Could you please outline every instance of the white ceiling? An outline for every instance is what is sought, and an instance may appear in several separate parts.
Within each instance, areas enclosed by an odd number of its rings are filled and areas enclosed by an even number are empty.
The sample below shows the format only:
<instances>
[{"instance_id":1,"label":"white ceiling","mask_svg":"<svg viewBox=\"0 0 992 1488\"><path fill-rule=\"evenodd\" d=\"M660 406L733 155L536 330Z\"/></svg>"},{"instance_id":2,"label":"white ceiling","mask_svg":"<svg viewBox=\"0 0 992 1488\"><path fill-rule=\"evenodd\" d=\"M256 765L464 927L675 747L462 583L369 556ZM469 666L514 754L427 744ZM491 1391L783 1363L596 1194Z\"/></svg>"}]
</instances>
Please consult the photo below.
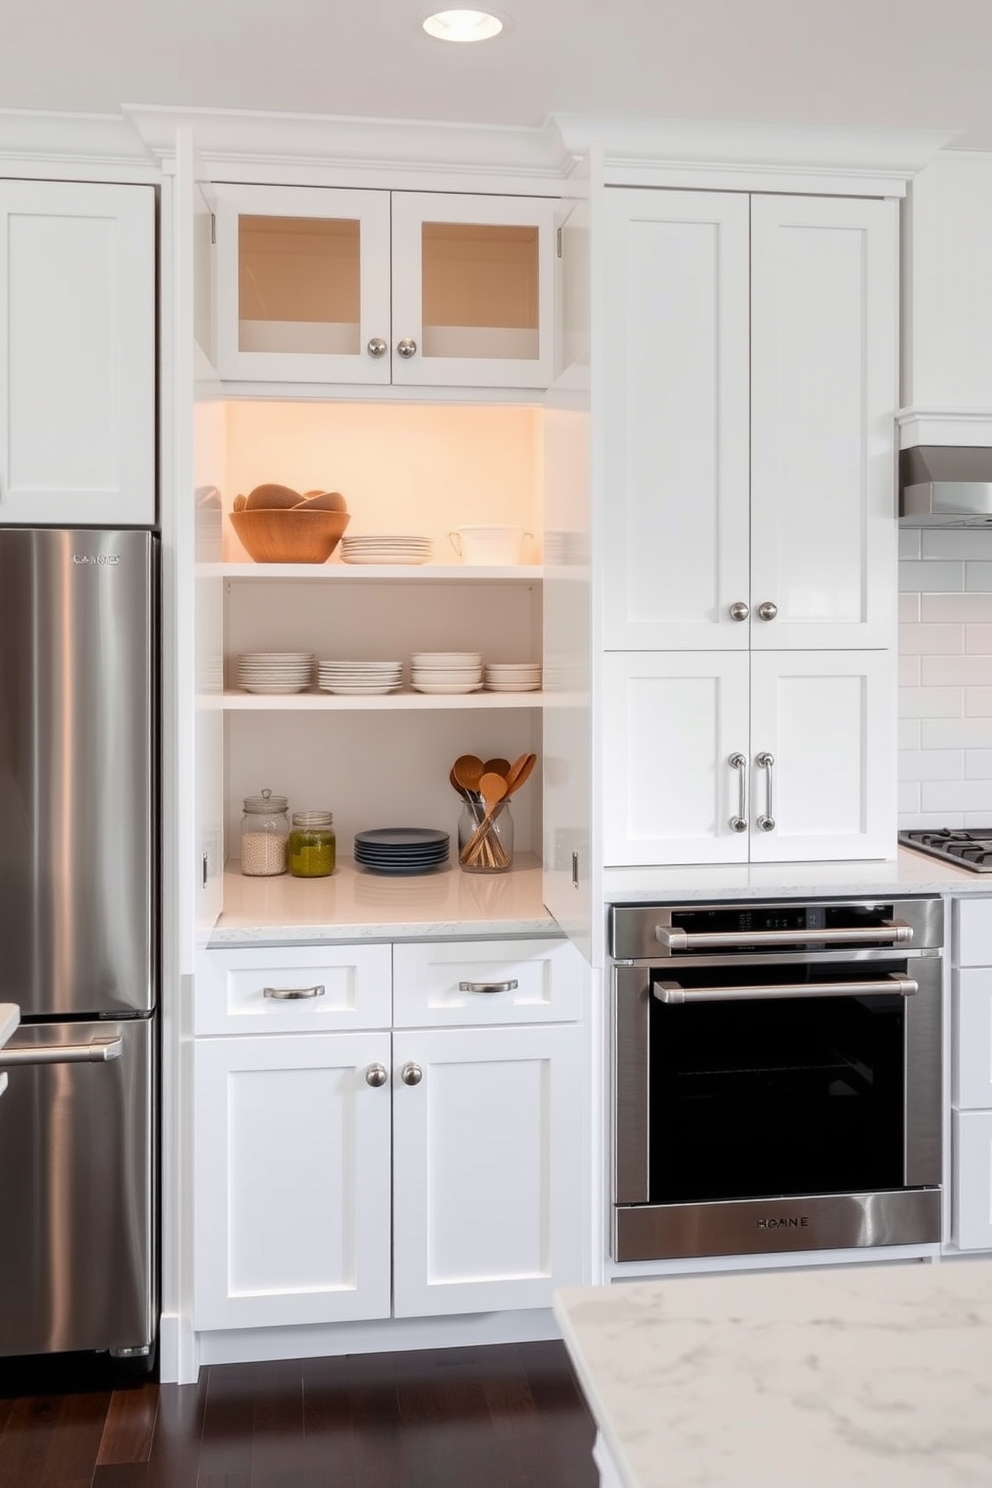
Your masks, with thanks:
<instances>
[{"instance_id":1,"label":"white ceiling","mask_svg":"<svg viewBox=\"0 0 992 1488\"><path fill-rule=\"evenodd\" d=\"M0 107L113 114L129 103L539 127L553 112L762 123L835 124L957 130L954 147L992 150L992 0L506 0L495 7L510 23L494 43L459 46L431 41L418 26L429 5L405 0L95 0L5 0L9 7L0 56Z\"/></svg>"}]
</instances>

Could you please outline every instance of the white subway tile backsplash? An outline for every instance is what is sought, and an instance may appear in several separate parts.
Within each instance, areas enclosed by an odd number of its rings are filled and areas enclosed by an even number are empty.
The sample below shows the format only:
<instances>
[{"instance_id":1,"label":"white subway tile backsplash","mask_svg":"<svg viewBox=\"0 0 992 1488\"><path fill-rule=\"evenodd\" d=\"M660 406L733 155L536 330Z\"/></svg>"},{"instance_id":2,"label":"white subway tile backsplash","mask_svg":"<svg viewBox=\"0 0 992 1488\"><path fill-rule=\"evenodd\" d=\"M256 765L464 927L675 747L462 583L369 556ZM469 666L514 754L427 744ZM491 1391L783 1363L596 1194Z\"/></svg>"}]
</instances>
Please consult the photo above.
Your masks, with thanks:
<instances>
[{"instance_id":1,"label":"white subway tile backsplash","mask_svg":"<svg viewBox=\"0 0 992 1488\"><path fill-rule=\"evenodd\" d=\"M898 719L897 731L898 750L919 750L921 741L921 722L917 719L904 719Z\"/></svg>"},{"instance_id":2,"label":"white subway tile backsplash","mask_svg":"<svg viewBox=\"0 0 992 1488\"><path fill-rule=\"evenodd\" d=\"M992 812L992 780L982 781L973 780L958 783L942 782L921 783L921 809L928 812L950 811L975 812Z\"/></svg>"},{"instance_id":3,"label":"white subway tile backsplash","mask_svg":"<svg viewBox=\"0 0 992 1488\"><path fill-rule=\"evenodd\" d=\"M963 562L945 561L914 562L910 560L903 560L899 565L899 588L903 591L934 591L951 592L964 590L964 566Z\"/></svg>"},{"instance_id":4,"label":"white subway tile backsplash","mask_svg":"<svg viewBox=\"0 0 992 1488\"><path fill-rule=\"evenodd\" d=\"M992 656L965 656L961 657L939 656L918 657L920 665L920 686L992 686Z\"/></svg>"},{"instance_id":5,"label":"white subway tile backsplash","mask_svg":"<svg viewBox=\"0 0 992 1488\"><path fill-rule=\"evenodd\" d=\"M966 778L964 766L965 751L959 750L901 750L899 757L899 779L905 781L944 780L957 782Z\"/></svg>"},{"instance_id":6,"label":"white subway tile backsplash","mask_svg":"<svg viewBox=\"0 0 992 1488\"><path fill-rule=\"evenodd\" d=\"M964 715L965 688L933 687L923 688L903 687L899 689L898 708L900 717L937 718L957 718ZM982 689L973 689L977 692Z\"/></svg>"},{"instance_id":7,"label":"white subway tile backsplash","mask_svg":"<svg viewBox=\"0 0 992 1488\"><path fill-rule=\"evenodd\" d=\"M992 592L956 593L952 594L924 592L921 596L921 621L928 623L954 621L992 624Z\"/></svg>"},{"instance_id":8,"label":"white subway tile backsplash","mask_svg":"<svg viewBox=\"0 0 992 1488\"><path fill-rule=\"evenodd\" d=\"M964 751L964 771L966 779L992 779L992 749L984 750L979 749Z\"/></svg>"},{"instance_id":9,"label":"white subway tile backsplash","mask_svg":"<svg viewBox=\"0 0 992 1488\"><path fill-rule=\"evenodd\" d=\"M898 686L903 687L919 687L921 683L921 657L912 655L900 655L898 659Z\"/></svg>"},{"instance_id":10,"label":"white subway tile backsplash","mask_svg":"<svg viewBox=\"0 0 992 1488\"><path fill-rule=\"evenodd\" d=\"M992 624L970 624L965 627L964 652L968 654L987 655L992 655Z\"/></svg>"},{"instance_id":11,"label":"white subway tile backsplash","mask_svg":"<svg viewBox=\"0 0 992 1488\"><path fill-rule=\"evenodd\" d=\"M921 557L921 533L920 529L900 528L898 532L898 552L900 560L915 560Z\"/></svg>"},{"instance_id":12,"label":"white subway tile backsplash","mask_svg":"<svg viewBox=\"0 0 992 1488\"><path fill-rule=\"evenodd\" d=\"M951 719L925 719L920 721L920 747L925 749L966 748L981 748L992 747L992 719L978 718Z\"/></svg>"},{"instance_id":13,"label":"white subway tile backsplash","mask_svg":"<svg viewBox=\"0 0 992 1488\"><path fill-rule=\"evenodd\" d=\"M900 823L902 813L920 812L921 808L921 787L919 783L910 781L900 781L897 790L897 808L900 815Z\"/></svg>"},{"instance_id":14,"label":"white subway tile backsplash","mask_svg":"<svg viewBox=\"0 0 992 1488\"><path fill-rule=\"evenodd\" d=\"M964 626L960 624L920 624L900 625L899 646L902 654L964 654ZM986 628L975 625L976 630Z\"/></svg>"},{"instance_id":15,"label":"white subway tile backsplash","mask_svg":"<svg viewBox=\"0 0 992 1488\"><path fill-rule=\"evenodd\" d=\"M933 559L992 560L992 530L970 528L966 529L935 529L924 531L920 534L922 539L919 554L924 560Z\"/></svg>"},{"instance_id":16,"label":"white subway tile backsplash","mask_svg":"<svg viewBox=\"0 0 992 1488\"><path fill-rule=\"evenodd\" d=\"M964 711L967 716L992 716L992 687L974 687L965 690L965 706Z\"/></svg>"},{"instance_id":17,"label":"white subway tile backsplash","mask_svg":"<svg viewBox=\"0 0 992 1488\"><path fill-rule=\"evenodd\" d=\"M965 812L926 812L925 811L900 813L899 822L900 829L939 830L943 828L963 827L965 823Z\"/></svg>"},{"instance_id":18,"label":"white subway tile backsplash","mask_svg":"<svg viewBox=\"0 0 992 1488\"><path fill-rule=\"evenodd\" d=\"M992 561L967 561L965 565L965 589L969 591L992 591Z\"/></svg>"},{"instance_id":19,"label":"white subway tile backsplash","mask_svg":"<svg viewBox=\"0 0 992 1488\"><path fill-rule=\"evenodd\" d=\"M900 623L918 623L921 617L920 612L921 596L919 592L902 591L898 596L898 618Z\"/></svg>"}]
</instances>

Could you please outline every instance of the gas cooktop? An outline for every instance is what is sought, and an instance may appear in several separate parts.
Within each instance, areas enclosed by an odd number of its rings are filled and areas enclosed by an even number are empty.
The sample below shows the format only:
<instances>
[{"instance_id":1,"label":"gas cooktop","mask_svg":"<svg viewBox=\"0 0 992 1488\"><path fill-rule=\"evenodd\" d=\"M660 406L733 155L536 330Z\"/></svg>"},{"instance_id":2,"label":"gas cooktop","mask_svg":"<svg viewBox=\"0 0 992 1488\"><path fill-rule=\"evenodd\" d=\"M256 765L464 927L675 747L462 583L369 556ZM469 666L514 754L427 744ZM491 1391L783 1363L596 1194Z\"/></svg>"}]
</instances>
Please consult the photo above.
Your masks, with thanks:
<instances>
[{"instance_id":1,"label":"gas cooktop","mask_svg":"<svg viewBox=\"0 0 992 1488\"><path fill-rule=\"evenodd\" d=\"M898 833L900 843L974 872L992 872L992 826L985 828L974 827L970 828L930 830L905 830Z\"/></svg>"}]
</instances>

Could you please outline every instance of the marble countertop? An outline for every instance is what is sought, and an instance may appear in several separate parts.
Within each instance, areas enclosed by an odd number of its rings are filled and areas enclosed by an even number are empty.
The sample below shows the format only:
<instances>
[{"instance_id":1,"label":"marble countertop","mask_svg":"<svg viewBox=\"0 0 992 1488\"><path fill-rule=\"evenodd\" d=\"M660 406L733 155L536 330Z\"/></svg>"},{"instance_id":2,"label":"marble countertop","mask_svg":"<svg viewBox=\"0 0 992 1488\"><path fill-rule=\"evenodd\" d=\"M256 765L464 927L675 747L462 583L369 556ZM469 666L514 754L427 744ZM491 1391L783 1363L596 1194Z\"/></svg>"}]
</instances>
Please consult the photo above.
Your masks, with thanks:
<instances>
[{"instance_id":1,"label":"marble countertop","mask_svg":"<svg viewBox=\"0 0 992 1488\"><path fill-rule=\"evenodd\" d=\"M209 946L454 938L477 938L497 936L559 936L561 931L543 904L541 863L534 855L520 855L511 872L502 874L471 874L452 864L428 874L396 877L363 871L346 858L328 879L306 880L283 875L272 877L244 877L233 863L224 876L224 912L209 934Z\"/></svg>"},{"instance_id":2,"label":"marble countertop","mask_svg":"<svg viewBox=\"0 0 992 1488\"><path fill-rule=\"evenodd\" d=\"M612 868L604 871L604 896L607 903L661 902L675 898L686 902L713 899L800 895L992 894L992 874L976 873L944 863L930 855L901 847L893 860L775 864L709 865L655 868Z\"/></svg>"},{"instance_id":3,"label":"marble countertop","mask_svg":"<svg viewBox=\"0 0 992 1488\"><path fill-rule=\"evenodd\" d=\"M964 1260L936 1264L863 1265L812 1270L680 1278L602 1288L566 1289L556 1294L555 1311L588 1403L623 1488L950 1488L975 1488L992 1482L992 1261Z\"/></svg>"}]
</instances>

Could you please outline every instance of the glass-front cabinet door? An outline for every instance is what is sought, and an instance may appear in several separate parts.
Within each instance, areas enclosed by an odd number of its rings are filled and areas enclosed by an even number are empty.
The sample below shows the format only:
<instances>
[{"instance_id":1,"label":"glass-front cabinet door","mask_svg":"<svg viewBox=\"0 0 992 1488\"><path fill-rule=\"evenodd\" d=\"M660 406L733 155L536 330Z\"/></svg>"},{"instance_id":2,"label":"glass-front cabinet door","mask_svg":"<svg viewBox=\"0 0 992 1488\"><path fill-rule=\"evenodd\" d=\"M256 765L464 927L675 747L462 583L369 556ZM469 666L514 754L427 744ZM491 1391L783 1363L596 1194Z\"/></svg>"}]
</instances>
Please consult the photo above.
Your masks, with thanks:
<instances>
[{"instance_id":1,"label":"glass-front cabinet door","mask_svg":"<svg viewBox=\"0 0 992 1488\"><path fill-rule=\"evenodd\" d=\"M553 200L364 190L221 185L217 187L217 367L224 380L544 388L553 379L552 326Z\"/></svg>"},{"instance_id":2,"label":"glass-front cabinet door","mask_svg":"<svg viewBox=\"0 0 992 1488\"><path fill-rule=\"evenodd\" d=\"M383 384L390 381L389 193L384 191L217 185L217 332L218 370L224 380L319 381Z\"/></svg>"}]
</instances>

